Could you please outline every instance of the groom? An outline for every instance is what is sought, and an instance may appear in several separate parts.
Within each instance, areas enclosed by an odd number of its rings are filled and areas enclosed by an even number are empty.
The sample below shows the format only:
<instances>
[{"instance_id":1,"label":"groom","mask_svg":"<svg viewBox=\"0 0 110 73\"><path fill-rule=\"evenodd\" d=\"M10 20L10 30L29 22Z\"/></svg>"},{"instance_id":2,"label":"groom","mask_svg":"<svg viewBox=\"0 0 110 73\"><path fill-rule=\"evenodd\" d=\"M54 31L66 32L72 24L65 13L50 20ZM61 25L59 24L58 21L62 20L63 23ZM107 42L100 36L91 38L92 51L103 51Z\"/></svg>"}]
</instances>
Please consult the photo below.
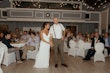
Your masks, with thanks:
<instances>
[{"instance_id":1,"label":"groom","mask_svg":"<svg viewBox=\"0 0 110 73\"><path fill-rule=\"evenodd\" d=\"M52 25L50 29L50 33L51 33L53 37L53 41L54 47L53 46L54 52L54 56L55 60L54 58L55 62L55 66L57 69L58 65L58 50L60 55L61 61L61 65L65 67L67 67L67 66L64 61L64 57L62 56L64 56L63 51L64 44L65 30L64 26L60 23L58 23L58 18L54 18L53 20L54 24Z\"/></svg>"}]
</instances>

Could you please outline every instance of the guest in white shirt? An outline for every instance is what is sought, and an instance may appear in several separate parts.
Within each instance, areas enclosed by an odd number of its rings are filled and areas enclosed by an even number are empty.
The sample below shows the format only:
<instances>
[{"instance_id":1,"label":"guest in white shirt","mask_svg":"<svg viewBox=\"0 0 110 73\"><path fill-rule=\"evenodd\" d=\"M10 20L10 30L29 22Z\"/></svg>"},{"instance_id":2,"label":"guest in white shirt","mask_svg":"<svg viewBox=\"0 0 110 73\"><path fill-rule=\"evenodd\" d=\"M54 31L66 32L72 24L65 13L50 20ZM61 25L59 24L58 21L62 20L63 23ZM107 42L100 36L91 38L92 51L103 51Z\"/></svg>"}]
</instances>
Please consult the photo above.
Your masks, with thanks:
<instances>
[{"instance_id":1,"label":"guest in white shirt","mask_svg":"<svg viewBox=\"0 0 110 73\"><path fill-rule=\"evenodd\" d=\"M39 42L40 40L40 33L38 31L36 34L36 38L39 38Z\"/></svg>"},{"instance_id":2,"label":"guest in white shirt","mask_svg":"<svg viewBox=\"0 0 110 73\"><path fill-rule=\"evenodd\" d=\"M31 39L30 37L26 44L27 45L22 48L23 49L23 53L22 58L24 61L26 58L26 57L28 50L31 50L32 51L36 49L36 48L39 44L39 37L36 37L36 33L35 32L31 32L30 35L31 35Z\"/></svg>"},{"instance_id":3,"label":"guest in white shirt","mask_svg":"<svg viewBox=\"0 0 110 73\"><path fill-rule=\"evenodd\" d=\"M24 31L22 37L21 35L21 39L22 41L26 41L27 42L31 36L26 32L28 31Z\"/></svg>"}]
</instances>

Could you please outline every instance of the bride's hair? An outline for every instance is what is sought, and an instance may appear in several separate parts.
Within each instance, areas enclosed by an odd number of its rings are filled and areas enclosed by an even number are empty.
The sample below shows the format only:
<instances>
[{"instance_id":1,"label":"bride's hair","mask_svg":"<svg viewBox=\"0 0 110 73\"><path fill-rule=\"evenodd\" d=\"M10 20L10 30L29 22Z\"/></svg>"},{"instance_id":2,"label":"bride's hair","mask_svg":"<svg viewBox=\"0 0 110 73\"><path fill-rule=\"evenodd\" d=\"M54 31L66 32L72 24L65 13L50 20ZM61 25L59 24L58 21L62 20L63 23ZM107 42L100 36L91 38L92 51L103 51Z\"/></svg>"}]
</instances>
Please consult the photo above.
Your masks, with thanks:
<instances>
[{"instance_id":1,"label":"bride's hair","mask_svg":"<svg viewBox=\"0 0 110 73\"><path fill-rule=\"evenodd\" d=\"M44 22L42 27L42 31L44 29L47 24L51 24L48 22Z\"/></svg>"}]
</instances>

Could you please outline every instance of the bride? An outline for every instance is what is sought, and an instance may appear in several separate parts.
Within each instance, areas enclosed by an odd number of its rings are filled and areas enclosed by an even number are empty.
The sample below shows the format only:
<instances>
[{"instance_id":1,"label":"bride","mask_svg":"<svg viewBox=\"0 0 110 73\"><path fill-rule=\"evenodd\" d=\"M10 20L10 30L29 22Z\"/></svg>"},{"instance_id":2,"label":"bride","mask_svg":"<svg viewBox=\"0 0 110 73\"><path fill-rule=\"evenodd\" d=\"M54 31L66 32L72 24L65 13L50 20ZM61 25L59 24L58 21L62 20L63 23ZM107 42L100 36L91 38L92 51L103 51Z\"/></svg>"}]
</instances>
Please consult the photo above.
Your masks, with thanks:
<instances>
[{"instance_id":1,"label":"bride","mask_svg":"<svg viewBox=\"0 0 110 73\"><path fill-rule=\"evenodd\" d=\"M45 22L43 25L43 28L41 32L40 31L40 36L41 40L38 54L37 54L34 66L36 68L48 68L49 66L50 50L50 47L54 46L53 45L52 41L52 37L50 33L49 34L50 23L49 22Z\"/></svg>"}]
</instances>

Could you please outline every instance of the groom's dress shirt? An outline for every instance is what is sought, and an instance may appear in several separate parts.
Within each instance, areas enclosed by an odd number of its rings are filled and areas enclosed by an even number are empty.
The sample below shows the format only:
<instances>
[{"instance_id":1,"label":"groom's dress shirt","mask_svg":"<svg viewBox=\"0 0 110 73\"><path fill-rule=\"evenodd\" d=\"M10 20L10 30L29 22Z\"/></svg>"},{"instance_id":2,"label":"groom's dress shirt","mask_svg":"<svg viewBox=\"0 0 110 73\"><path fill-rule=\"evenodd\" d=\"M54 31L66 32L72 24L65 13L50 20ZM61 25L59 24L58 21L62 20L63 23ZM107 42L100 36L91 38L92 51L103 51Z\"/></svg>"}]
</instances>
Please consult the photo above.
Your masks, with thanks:
<instances>
[{"instance_id":1,"label":"groom's dress shirt","mask_svg":"<svg viewBox=\"0 0 110 73\"><path fill-rule=\"evenodd\" d=\"M62 34L65 29L63 25L59 23L57 24L53 24L53 27L52 25L49 32L52 34L53 38L60 39L61 39L63 35Z\"/></svg>"}]
</instances>

